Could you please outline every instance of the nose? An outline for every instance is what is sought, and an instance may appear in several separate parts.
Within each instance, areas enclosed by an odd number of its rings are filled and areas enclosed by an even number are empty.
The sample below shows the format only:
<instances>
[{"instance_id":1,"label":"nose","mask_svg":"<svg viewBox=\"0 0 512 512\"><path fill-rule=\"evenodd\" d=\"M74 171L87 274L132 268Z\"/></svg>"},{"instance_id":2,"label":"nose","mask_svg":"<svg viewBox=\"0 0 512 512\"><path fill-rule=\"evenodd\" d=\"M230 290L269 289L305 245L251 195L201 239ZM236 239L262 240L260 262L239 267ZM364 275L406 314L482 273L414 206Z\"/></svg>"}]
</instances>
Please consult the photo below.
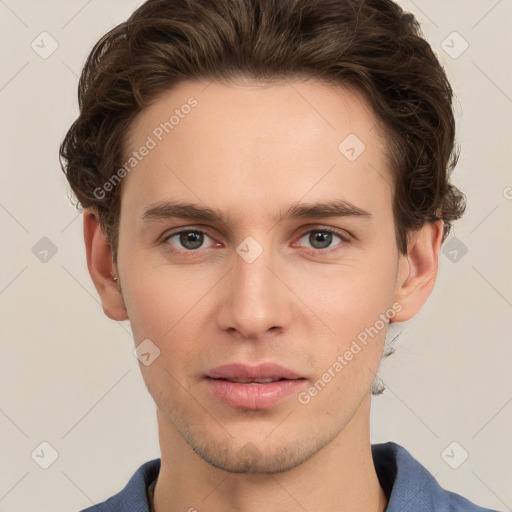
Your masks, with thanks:
<instances>
[{"instance_id":1,"label":"nose","mask_svg":"<svg viewBox=\"0 0 512 512\"><path fill-rule=\"evenodd\" d=\"M292 294L285 284L287 279L272 262L272 258L264 251L256 260L249 263L237 254L234 255L234 265L223 283L222 303L219 310L218 317L219 326L225 330L238 333L241 337L254 340L259 339L270 331L277 333L287 328L292 320Z\"/></svg>"}]
</instances>

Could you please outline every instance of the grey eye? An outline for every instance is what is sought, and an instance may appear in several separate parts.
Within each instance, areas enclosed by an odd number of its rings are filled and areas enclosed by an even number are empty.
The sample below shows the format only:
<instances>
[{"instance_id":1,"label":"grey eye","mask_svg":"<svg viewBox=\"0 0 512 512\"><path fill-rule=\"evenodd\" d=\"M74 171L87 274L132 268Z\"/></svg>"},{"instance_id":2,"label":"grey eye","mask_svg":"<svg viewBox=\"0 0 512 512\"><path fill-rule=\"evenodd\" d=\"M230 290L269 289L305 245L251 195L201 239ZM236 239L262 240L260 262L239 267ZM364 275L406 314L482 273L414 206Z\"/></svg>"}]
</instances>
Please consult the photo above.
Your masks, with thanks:
<instances>
[{"instance_id":1,"label":"grey eye","mask_svg":"<svg viewBox=\"0 0 512 512\"><path fill-rule=\"evenodd\" d=\"M191 250L199 248L203 244L204 240L204 234L199 232L193 231L186 231L179 234L179 238L180 242L185 249Z\"/></svg>"}]
</instances>

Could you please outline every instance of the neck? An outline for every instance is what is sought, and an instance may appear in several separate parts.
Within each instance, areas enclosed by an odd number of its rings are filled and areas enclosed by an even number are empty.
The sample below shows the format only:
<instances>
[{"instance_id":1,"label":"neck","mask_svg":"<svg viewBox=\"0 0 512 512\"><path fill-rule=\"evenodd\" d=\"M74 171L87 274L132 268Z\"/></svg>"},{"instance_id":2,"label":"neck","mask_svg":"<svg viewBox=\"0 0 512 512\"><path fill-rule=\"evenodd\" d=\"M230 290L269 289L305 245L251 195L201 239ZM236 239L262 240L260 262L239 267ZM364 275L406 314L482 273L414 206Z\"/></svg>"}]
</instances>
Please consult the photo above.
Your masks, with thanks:
<instances>
[{"instance_id":1,"label":"neck","mask_svg":"<svg viewBox=\"0 0 512 512\"><path fill-rule=\"evenodd\" d=\"M231 473L214 467L203 460L192 450L161 413L157 410L161 451L161 468L155 489L154 500L155 512L179 512L186 511L212 512L220 510L236 510L240 512L255 512L263 510L270 512L295 512L302 509L311 512L384 512L388 501L379 483L372 458L369 431L370 397L366 397L355 416L336 437L308 460L292 469L279 473L267 474L245 473Z\"/></svg>"}]
</instances>

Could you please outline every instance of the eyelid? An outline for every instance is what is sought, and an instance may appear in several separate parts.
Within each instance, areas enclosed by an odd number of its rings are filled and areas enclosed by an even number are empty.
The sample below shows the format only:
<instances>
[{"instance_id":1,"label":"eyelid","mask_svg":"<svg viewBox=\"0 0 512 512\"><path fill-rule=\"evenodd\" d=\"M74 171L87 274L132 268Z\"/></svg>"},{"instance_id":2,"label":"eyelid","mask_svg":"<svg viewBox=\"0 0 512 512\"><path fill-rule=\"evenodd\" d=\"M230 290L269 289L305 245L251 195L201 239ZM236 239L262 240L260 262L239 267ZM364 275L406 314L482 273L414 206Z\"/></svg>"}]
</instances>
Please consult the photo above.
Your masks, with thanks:
<instances>
[{"instance_id":1,"label":"eyelid","mask_svg":"<svg viewBox=\"0 0 512 512\"><path fill-rule=\"evenodd\" d=\"M176 228L176 231L172 230L173 231L166 231L161 237L162 241L164 241L173 236L180 234L184 232L196 232L209 235L209 233L203 228L193 227L189 227L185 226L185 227Z\"/></svg>"},{"instance_id":2,"label":"eyelid","mask_svg":"<svg viewBox=\"0 0 512 512\"><path fill-rule=\"evenodd\" d=\"M338 236L345 241L350 241L350 235L345 231L338 228L331 227L327 226L315 225L301 232L303 233L298 237L300 238L307 234L311 232L326 232L334 234Z\"/></svg>"}]
</instances>

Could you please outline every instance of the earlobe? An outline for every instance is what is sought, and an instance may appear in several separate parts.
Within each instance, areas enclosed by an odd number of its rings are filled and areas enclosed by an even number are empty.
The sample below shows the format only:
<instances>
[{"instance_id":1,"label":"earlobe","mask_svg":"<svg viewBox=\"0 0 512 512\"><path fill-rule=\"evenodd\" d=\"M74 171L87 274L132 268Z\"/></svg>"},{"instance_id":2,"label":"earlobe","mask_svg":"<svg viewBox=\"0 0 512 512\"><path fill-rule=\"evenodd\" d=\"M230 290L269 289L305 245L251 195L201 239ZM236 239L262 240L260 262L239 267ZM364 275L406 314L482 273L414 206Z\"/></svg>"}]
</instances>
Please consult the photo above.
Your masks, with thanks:
<instances>
[{"instance_id":1,"label":"earlobe","mask_svg":"<svg viewBox=\"0 0 512 512\"><path fill-rule=\"evenodd\" d=\"M409 238L407 255L401 256L394 300L402 305L402 310L394 316L393 322L404 322L414 317L421 309L426 302L432 291L437 277L438 267L438 258L442 240L443 230L443 220L425 224Z\"/></svg>"},{"instance_id":2,"label":"earlobe","mask_svg":"<svg viewBox=\"0 0 512 512\"><path fill-rule=\"evenodd\" d=\"M119 281L114 279L113 276L117 276L117 271L113 263L112 252L110 244L106 238L100 226L98 214L91 209L85 209L83 215L83 221L84 239L86 248L87 264L89 272L101 300L104 313L108 317L117 321L127 320L128 318L120 288Z\"/></svg>"}]
</instances>

